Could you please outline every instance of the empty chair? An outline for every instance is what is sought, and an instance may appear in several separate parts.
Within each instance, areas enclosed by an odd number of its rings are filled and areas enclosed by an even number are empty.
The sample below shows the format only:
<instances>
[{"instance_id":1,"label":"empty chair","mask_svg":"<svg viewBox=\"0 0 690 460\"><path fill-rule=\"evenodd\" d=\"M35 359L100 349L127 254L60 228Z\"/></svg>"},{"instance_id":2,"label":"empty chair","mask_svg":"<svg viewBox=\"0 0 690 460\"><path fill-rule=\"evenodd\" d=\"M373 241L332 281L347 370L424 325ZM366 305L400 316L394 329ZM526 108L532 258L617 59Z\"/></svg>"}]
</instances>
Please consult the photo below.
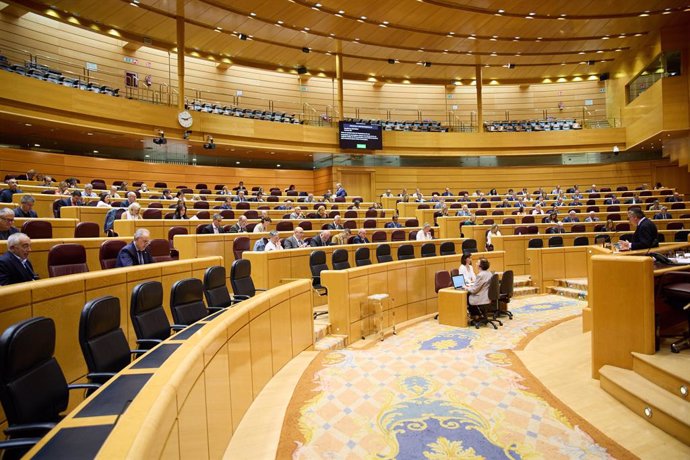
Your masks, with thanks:
<instances>
[{"instance_id":1,"label":"empty chair","mask_svg":"<svg viewBox=\"0 0 690 460\"><path fill-rule=\"evenodd\" d=\"M365 219L363 223L363 228L375 228L377 227L377 223L375 219Z\"/></svg>"},{"instance_id":2,"label":"empty chair","mask_svg":"<svg viewBox=\"0 0 690 460\"><path fill-rule=\"evenodd\" d=\"M465 254L470 253L474 253L478 252L477 244L476 240L472 239L467 239L462 242L462 253Z\"/></svg>"},{"instance_id":3,"label":"empty chair","mask_svg":"<svg viewBox=\"0 0 690 460\"><path fill-rule=\"evenodd\" d=\"M520 235L527 234L527 227L525 226L519 226L514 229L515 235Z\"/></svg>"},{"instance_id":4,"label":"empty chair","mask_svg":"<svg viewBox=\"0 0 690 460\"><path fill-rule=\"evenodd\" d=\"M279 221L276 225L276 230L279 231L291 231L295 228L292 221Z\"/></svg>"},{"instance_id":5,"label":"empty chair","mask_svg":"<svg viewBox=\"0 0 690 460\"><path fill-rule=\"evenodd\" d=\"M350 265L348 259L348 251L344 249L336 249L332 255L332 266L334 270L338 270L349 269Z\"/></svg>"},{"instance_id":6,"label":"empty chair","mask_svg":"<svg viewBox=\"0 0 690 460\"><path fill-rule=\"evenodd\" d=\"M242 210L246 210L250 209L250 204L247 202L238 202L237 204L236 202L235 208L239 210L242 209Z\"/></svg>"},{"instance_id":7,"label":"empty chair","mask_svg":"<svg viewBox=\"0 0 690 460\"><path fill-rule=\"evenodd\" d=\"M233 298L240 300L244 300L253 297L256 293L256 291L263 291L263 289L256 288L251 277L251 264L248 260L240 259L233 262L231 266L230 280L233 293Z\"/></svg>"},{"instance_id":8,"label":"empty chair","mask_svg":"<svg viewBox=\"0 0 690 460\"><path fill-rule=\"evenodd\" d=\"M510 224L515 224L516 222L517 221L513 218L504 218L502 223L507 225Z\"/></svg>"},{"instance_id":9,"label":"empty chair","mask_svg":"<svg viewBox=\"0 0 690 460\"><path fill-rule=\"evenodd\" d=\"M671 209L685 209L685 203L681 202L675 202L671 204Z\"/></svg>"},{"instance_id":10,"label":"empty chair","mask_svg":"<svg viewBox=\"0 0 690 460\"><path fill-rule=\"evenodd\" d=\"M436 255L436 247L434 243L426 243L422 245L421 250L421 257L435 257Z\"/></svg>"},{"instance_id":11,"label":"empty chair","mask_svg":"<svg viewBox=\"0 0 690 460\"><path fill-rule=\"evenodd\" d=\"M548 246L551 247L563 247L563 238L560 236L553 236L549 238L548 242Z\"/></svg>"},{"instance_id":12,"label":"empty chair","mask_svg":"<svg viewBox=\"0 0 690 460\"><path fill-rule=\"evenodd\" d=\"M130 350L126 337L120 326L121 316L120 300L116 297L110 296L104 296L92 300L86 303L81 313L79 327L79 341L88 371L87 378L91 381L97 383L103 383L130 364L133 354L142 354L144 350Z\"/></svg>"},{"instance_id":13,"label":"empty chair","mask_svg":"<svg viewBox=\"0 0 690 460\"><path fill-rule=\"evenodd\" d=\"M153 208L149 208L145 210L144 211L142 217L145 219L162 219L162 211L159 209Z\"/></svg>"},{"instance_id":14,"label":"empty chair","mask_svg":"<svg viewBox=\"0 0 690 460\"><path fill-rule=\"evenodd\" d=\"M223 209L224 210L220 210L219 213L223 218L228 219L234 219L235 217L234 211L233 210Z\"/></svg>"},{"instance_id":15,"label":"empty chair","mask_svg":"<svg viewBox=\"0 0 690 460\"><path fill-rule=\"evenodd\" d=\"M370 249L367 247L359 247L355 252L355 263L356 267L369 265L372 263L370 257Z\"/></svg>"},{"instance_id":16,"label":"empty chair","mask_svg":"<svg viewBox=\"0 0 690 460\"><path fill-rule=\"evenodd\" d=\"M250 239L247 237L236 237L233 243L233 253L236 260L242 258L242 252L250 250Z\"/></svg>"},{"instance_id":17,"label":"empty chair","mask_svg":"<svg viewBox=\"0 0 690 460\"><path fill-rule=\"evenodd\" d=\"M175 226L168 229L168 240L170 248L170 255L173 260L178 260L179 256L178 251L174 247L174 235L187 235L188 231L186 227Z\"/></svg>"},{"instance_id":18,"label":"empty chair","mask_svg":"<svg viewBox=\"0 0 690 460\"><path fill-rule=\"evenodd\" d=\"M690 275L688 272L679 271L663 274L658 283L660 294L668 305L686 318L688 329L680 332L680 339L671 344L671 352L678 353L682 350L690 347L690 309L686 308L690 300L690 291L689 287Z\"/></svg>"},{"instance_id":19,"label":"empty chair","mask_svg":"<svg viewBox=\"0 0 690 460\"><path fill-rule=\"evenodd\" d=\"M530 223L534 223L535 221L534 216L528 215L522 217L521 223L525 224Z\"/></svg>"},{"instance_id":20,"label":"empty chair","mask_svg":"<svg viewBox=\"0 0 690 460\"><path fill-rule=\"evenodd\" d=\"M662 233L658 233L657 237L657 241L658 243L662 243L665 242L665 235Z\"/></svg>"},{"instance_id":21,"label":"empty chair","mask_svg":"<svg viewBox=\"0 0 690 460\"><path fill-rule=\"evenodd\" d=\"M316 250L311 253L309 260L310 268L312 279L312 286L316 289L324 293L326 288L321 285L321 281L320 277L321 271L330 269L329 268L326 262L326 253L322 250Z\"/></svg>"},{"instance_id":22,"label":"empty chair","mask_svg":"<svg viewBox=\"0 0 690 460\"><path fill-rule=\"evenodd\" d=\"M196 217L199 219L210 219L210 212L208 211L200 211L196 213Z\"/></svg>"},{"instance_id":23,"label":"empty chair","mask_svg":"<svg viewBox=\"0 0 690 460\"><path fill-rule=\"evenodd\" d=\"M368 209L365 213L365 218L376 218L378 215L378 213L376 209Z\"/></svg>"},{"instance_id":24,"label":"empty chair","mask_svg":"<svg viewBox=\"0 0 690 460\"><path fill-rule=\"evenodd\" d=\"M185 278L174 283L171 289L170 307L173 319L176 324L185 325L190 325L208 316L209 312L204 302L203 285L202 281L196 278Z\"/></svg>"},{"instance_id":25,"label":"empty chair","mask_svg":"<svg viewBox=\"0 0 690 460\"><path fill-rule=\"evenodd\" d=\"M674 242L688 242L688 235L690 235L690 231L688 230L683 230L676 232L674 235Z\"/></svg>"},{"instance_id":26,"label":"empty chair","mask_svg":"<svg viewBox=\"0 0 690 460\"><path fill-rule=\"evenodd\" d=\"M355 230L357 227L357 222L352 220L348 220L343 223L343 226L351 230Z\"/></svg>"},{"instance_id":27,"label":"empty chair","mask_svg":"<svg viewBox=\"0 0 690 460\"><path fill-rule=\"evenodd\" d=\"M380 244L376 249L377 262L380 263L390 262L393 261L390 245L386 244Z\"/></svg>"},{"instance_id":28,"label":"empty chair","mask_svg":"<svg viewBox=\"0 0 690 460\"><path fill-rule=\"evenodd\" d=\"M373 232L371 240L373 243L386 242L387 240L387 236L386 232L380 230L378 231Z\"/></svg>"},{"instance_id":29,"label":"empty chair","mask_svg":"<svg viewBox=\"0 0 690 460\"><path fill-rule=\"evenodd\" d=\"M132 291L130 305L130 316L133 328L137 337L137 342L141 348L146 349L152 348L162 341L170 337L171 330L180 330L186 327L182 325L173 325L171 326L163 308L163 287L161 283L157 281L148 281L143 283L136 285Z\"/></svg>"},{"instance_id":30,"label":"empty chair","mask_svg":"<svg viewBox=\"0 0 690 460\"><path fill-rule=\"evenodd\" d=\"M615 228L617 232L618 231L630 231L630 224L627 222L623 222L616 224Z\"/></svg>"},{"instance_id":31,"label":"empty chair","mask_svg":"<svg viewBox=\"0 0 690 460\"><path fill-rule=\"evenodd\" d=\"M54 356L56 337L56 329L53 319L39 316L21 321L11 325L0 335L0 398L7 420L6 433L12 438L20 438L15 440L19 447L6 454L18 458L39 440L36 436L41 436L48 432L62 417L62 413L67 409L69 400L69 390L78 389L97 389L99 384L78 384L68 385L60 366ZM11 440L5 441L7 448L13 444Z\"/></svg>"},{"instance_id":32,"label":"empty chair","mask_svg":"<svg viewBox=\"0 0 690 460\"><path fill-rule=\"evenodd\" d=\"M229 293L226 282L226 269L222 266L212 266L205 271L203 284L206 301L209 310L212 311L226 308L231 306L236 302Z\"/></svg>"},{"instance_id":33,"label":"empty chair","mask_svg":"<svg viewBox=\"0 0 690 460\"><path fill-rule=\"evenodd\" d=\"M152 239L149 244L147 248L152 257L154 262L164 262L174 260L171 255L169 241L165 239Z\"/></svg>"},{"instance_id":34,"label":"empty chair","mask_svg":"<svg viewBox=\"0 0 690 460\"><path fill-rule=\"evenodd\" d=\"M684 228L684 226L682 222L669 222L666 227L667 230L680 230Z\"/></svg>"},{"instance_id":35,"label":"empty chair","mask_svg":"<svg viewBox=\"0 0 690 460\"><path fill-rule=\"evenodd\" d=\"M344 213L343 217L347 219L353 219L358 217L357 212L358 211L352 210L348 210Z\"/></svg>"},{"instance_id":36,"label":"empty chair","mask_svg":"<svg viewBox=\"0 0 690 460\"><path fill-rule=\"evenodd\" d=\"M78 222L75 228L74 237L77 238L96 238L100 237L100 227L97 223L93 222Z\"/></svg>"},{"instance_id":37,"label":"empty chair","mask_svg":"<svg viewBox=\"0 0 690 460\"><path fill-rule=\"evenodd\" d=\"M528 248L542 248L544 247L544 243L542 239L538 238L533 238L528 241Z\"/></svg>"},{"instance_id":38,"label":"empty chair","mask_svg":"<svg viewBox=\"0 0 690 460\"><path fill-rule=\"evenodd\" d=\"M407 219L405 222L404 226L407 227L418 227L419 225L419 223L417 219Z\"/></svg>"},{"instance_id":39,"label":"empty chair","mask_svg":"<svg viewBox=\"0 0 690 460\"><path fill-rule=\"evenodd\" d=\"M409 233L409 241L414 241L416 240L416 236L418 232L418 230L411 230Z\"/></svg>"},{"instance_id":40,"label":"empty chair","mask_svg":"<svg viewBox=\"0 0 690 460\"><path fill-rule=\"evenodd\" d=\"M115 268L119 252L127 243L121 240L105 240L101 245L99 251L99 259L100 265L102 270L113 268Z\"/></svg>"},{"instance_id":41,"label":"empty chair","mask_svg":"<svg viewBox=\"0 0 690 460\"><path fill-rule=\"evenodd\" d=\"M195 209L209 209L210 207L209 203L206 201L195 201L193 207Z\"/></svg>"},{"instance_id":42,"label":"empty chair","mask_svg":"<svg viewBox=\"0 0 690 460\"><path fill-rule=\"evenodd\" d=\"M49 250L48 257L48 271L50 277L54 277L87 272L89 271L86 260L86 253L85 249L82 245L68 243L70 244L59 244L54 246Z\"/></svg>"},{"instance_id":43,"label":"empty chair","mask_svg":"<svg viewBox=\"0 0 690 460\"><path fill-rule=\"evenodd\" d=\"M414 257L415 259L413 246L409 244L403 244L398 247L397 256L397 260L403 260L414 259Z\"/></svg>"},{"instance_id":44,"label":"empty chair","mask_svg":"<svg viewBox=\"0 0 690 460\"><path fill-rule=\"evenodd\" d=\"M391 241L404 241L405 239L405 231L401 229L396 229L398 230L394 230L391 234Z\"/></svg>"},{"instance_id":45,"label":"empty chair","mask_svg":"<svg viewBox=\"0 0 690 460\"><path fill-rule=\"evenodd\" d=\"M579 236L574 239L574 246L588 246L589 244L589 238L586 236Z\"/></svg>"},{"instance_id":46,"label":"empty chair","mask_svg":"<svg viewBox=\"0 0 690 460\"><path fill-rule=\"evenodd\" d=\"M594 244L598 245L602 245L611 242L611 238L610 235L606 234L599 234L601 235L596 235L594 239Z\"/></svg>"},{"instance_id":47,"label":"empty chair","mask_svg":"<svg viewBox=\"0 0 690 460\"><path fill-rule=\"evenodd\" d=\"M586 228L584 224L573 224L571 227L571 232L574 233L580 233L585 232Z\"/></svg>"},{"instance_id":48,"label":"empty chair","mask_svg":"<svg viewBox=\"0 0 690 460\"><path fill-rule=\"evenodd\" d=\"M527 226L527 234L538 234L539 232L539 227L536 225L529 225L531 226Z\"/></svg>"},{"instance_id":49,"label":"empty chair","mask_svg":"<svg viewBox=\"0 0 690 460\"><path fill-rule=\"evenodd\" d=\"M298 224L299 228L300 227L305 231L309 231L313 229L312 222L310 221L303 221Z\"/></svg>"},{"instance_id":50,"label":"empty chair","mask_svg":"<svg viewBox=\"0 0 690 460\"><path fill-rule=\"evenodd\" d=\"M443 256L450 255L454 255L456 254L455 249L455 243L451 241L447 241L440 244L440 255Z\"/></svg>"},{"instance_id":51,"label":"empty chair","mask_svg":"<svg viewBox=\"0 0 690 460\"><path fill-rule=\"evenodd\" d=\"M155 182L154 184L154 188L158 188L163 189L168 188L167 183L165 182Z\"/></svg>"},{"instance_id":52,"label":"empty chair","mask_svg":"<svg viewBox=\"0 0 690 460\"><path fill-rule=\"evenodd\" d=\"M512 321L513 317L513 313L507 308L507 305L513 297L514 289L514 274L513 270L506 270L503 274L500 281L500 287L498 303L498 307L495 312L494 318L501 316L508 316Z\"/></svg>"},{"instance_id":53,"label":"empty chair","mask_svg":"<svg viewBox=\"0 0 690 460\"><path fill-rule=\"evenodd\" d=\"M435 292L438 293L442 289L450 287L453 285L452 281L451 272L444 270L435 272L434 282L435 288Z\"/></svg>"},{"instance_id":54,"label":"empty chair","mask_svg":"<svg viewBox=\"0 0 690 460\"><path fill-rule=\"evenodd\" d=\"M23 223L21 229L22 233L24 233L32 239L51 239L53 236L52 225L49 221L35 220L28 220Z\"/></svg>"}]
</instances>

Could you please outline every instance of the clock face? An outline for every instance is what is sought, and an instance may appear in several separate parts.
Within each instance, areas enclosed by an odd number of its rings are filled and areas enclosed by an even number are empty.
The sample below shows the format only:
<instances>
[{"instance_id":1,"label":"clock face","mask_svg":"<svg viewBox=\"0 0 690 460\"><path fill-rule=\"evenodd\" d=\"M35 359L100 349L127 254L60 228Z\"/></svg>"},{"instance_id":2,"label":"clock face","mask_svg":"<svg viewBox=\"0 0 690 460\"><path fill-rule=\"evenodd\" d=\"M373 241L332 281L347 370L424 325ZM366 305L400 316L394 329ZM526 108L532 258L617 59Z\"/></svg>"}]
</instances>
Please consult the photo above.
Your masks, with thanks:
<instances>
[{"instance_id":1,"label":"clock face","mask_svg":"<svg viewBox=\"0 0 690 460\"><path fill-rule=\"evenodd\" d=\"M178 121L180 125L184 128L189 128L192 126L193 122L192 116L187 110L180 112L178 115Z\"/></svg>"}]
</instances>

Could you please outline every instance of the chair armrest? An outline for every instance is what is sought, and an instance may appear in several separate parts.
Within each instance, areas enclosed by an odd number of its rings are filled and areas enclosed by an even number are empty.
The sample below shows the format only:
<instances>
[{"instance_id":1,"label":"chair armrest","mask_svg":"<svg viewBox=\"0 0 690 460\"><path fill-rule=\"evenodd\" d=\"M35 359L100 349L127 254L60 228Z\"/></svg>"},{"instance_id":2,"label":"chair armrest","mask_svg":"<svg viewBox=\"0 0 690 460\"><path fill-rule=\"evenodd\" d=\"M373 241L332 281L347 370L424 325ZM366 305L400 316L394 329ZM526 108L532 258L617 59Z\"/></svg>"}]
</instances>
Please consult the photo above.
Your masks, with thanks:
<instances>
[{"instance_id":1,"label":"chair armrest","mask_svg":"<svg viewBox=\"0 0 690 460\"><path fill-rule=\"evenodd\" d=\"M680 282L690 282L690 271L674 271L663 274L659 279L658 286L662 287L668 284Z\"/></svg>"},{"instance_id":2,"label":"chair armrest","mask_svg":"<svg viewBox=\"0 0 690 460\"><path fill-rule=\"evenodd\" d=\"M110 372L99 372L97 373L88 373L86 377L92 382L101 385L111 378L116 375L116 373Z\"/></svg>"},{"instance_id":3,"label":"chair armrest","mask_svg":"<svg viewBox=\"0 0 690 460\"><path fill-rule=\"evenodd\" d=\"M138 345L145 344L156 345L162 342L162 340L158 339L137 339L136 341Z\"/></svg>"},{"instance_id":4,"label":"chair armrest","mask_svg":"<svg viewBox=\"0 0 690 460\"><path fill-rule=\"evenodd\" d=\"M91 383L83 383L79 384L74 384L68 385L68 390L86 389L90 389L94 390L100 388L101 384Z\"/></svg>"},{"instance_id":5,"label":"chair armrest","mask_svg":"<svg viewBox=\"0 0 690 460\"><path fill-rule=\"evenodd\" d=\"M266 291L269 289L263 288L255 288L255 291Z\"/></svg>"},{"instance_id":6,"label":"chair armrest","mask_svg":"<svg viewBox=\"0 0 690 460\"><path fill-rule=\"evenodd\" d=\"M240 301L249 299L250 297L251 296L241 295L232 295L232 299L234 300L239 299Z\"/></svg>"},{"instance_id":7,"label":"chair armrest","mask_svg":"<svg viewBox=\"0 0 690 460\"><path fill-rule=\"evenodd\" d=\"M150 350L132 349L134 350L130 350L130 354L139 356L144 354L148 352Z\"/></svg>"},{"instance_id":8,"label":"chair armrest","mask_svg":"<svg viewBox=\"0 0 690 460\"><path fill-rule=\"evenodd\" d=\"M182 325L174 324L170 326L172 330L177 332L183 330L189 326L187 325Z\"/></svg>"},{"instance_id":9,"label":"chair armrest","mask_svg":"<svg viewBox=\"0 0 690 460\"><path fill-rule=\"evenodd\" d=\"M14 435L22 435L22 433L31 432L42 431L46 433L55 427L56 423L35 423L33 424L26 424L16 425L9 427L4 430L4 433L9 436Z\"/></svg>"},{"instance_id":10,"label":"chair armrest","mask_svg":"<svg viewBox=\"0 0 690 460\"><path fill-rule=\"evenodd\" d=\"M42 438L19 438L17 439L13 439L0 441L0 450L7 450L19 448L24 448L31 447L38 443Z\"/></svg>"}]
</instances>

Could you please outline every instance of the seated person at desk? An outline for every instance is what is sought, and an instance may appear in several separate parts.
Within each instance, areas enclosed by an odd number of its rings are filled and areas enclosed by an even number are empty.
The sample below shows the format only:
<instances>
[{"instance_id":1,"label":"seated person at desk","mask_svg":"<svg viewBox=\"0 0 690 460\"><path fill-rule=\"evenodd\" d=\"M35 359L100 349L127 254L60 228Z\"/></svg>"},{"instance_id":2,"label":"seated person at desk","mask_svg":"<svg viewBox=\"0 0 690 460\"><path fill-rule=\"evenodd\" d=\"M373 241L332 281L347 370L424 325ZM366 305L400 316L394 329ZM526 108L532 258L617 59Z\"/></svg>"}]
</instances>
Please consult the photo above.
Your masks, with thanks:
<instances>
[{"instance_id":1,"label":"seated person at desk","mask_svg":"<svg viewBox=\"0 0 690 460\"><path fill-rule=\"evenodd\" d=\"M604 231L609 232L615 232L616 230L616 226L613 220L609 218L610 219L607 219L604 229Z\"/></svg>"},{"instance_id":2,"label":"seated person at desk","mask_svg":"<svg viewBox=\"0 0 690 460\"><path fill-rule=\"evenodd\" d=\"M186 205L182 202L179 202L177 206L176 207L173 217L173 219L178 220L190 219L187 215L187 209Z\"/></svg>"},{"instance_id":3,"label":"seated person at desk","mask_svg":"<svg viewBox=\"0 0 690 460\"><path fill-rule=\"evenodd\" d=\"M331 232L328 230L324 230L320 232L320 234L315 237L311 239L310 244L311 247L327 246L331 236Z\"/></svg>"},{"instance_id":4,"label":"seated person at desk","mask_svg":"<svg viewBox=\"0 0 690 460\"><path fill-rule=\"evenodd\" d=\"M474 283L476 279L476 277L472 263L472 253L464 253L461 257L461 263L459 269L459 274L464 276L465 281L468 286Z\"/></svg>"},{"instance_id":5,"label":"seated person at desk","mask_svg":"<svg viewBox=\"0 0 690 460\"><path fill-rule=\"evenodd\" d=\"M577 217L576 212L575 210L570 210L568 214L563 220L563 222L570 223L576 222L580 222L579 218Z\"/></svg>"},{"instance_id":6,"label":"seated person at desk","mask_svg":"<svg viewBox=\"0 0 690 460\"><path fill-rule=\"evenodd\" d=\"M366 230L364 229L359 229L357 234L353 239L352 243L355 244L363 244L368 243L370 242L366 235Z\"/></svg>"},{"instance_id":7,"label":"seated person at desk","mask_svg":"<svg viewBox=\"0 0 690 460\"><path fill-rule=\"evenodd\" d=\"M202 234L220 234L225 233L222 223L224 217L220 214L214 214L213 217L212 223L203 227L201 231Z\"/></svg>"},{"instance_id":8,"label":"seated person at desk","mask_svg":"<svg viewBox=\"0 0 690 460\"><path fill-rule=\"evenodd\" d=\"M110 189L110 193L109 194L112 200L113 199L120 199L121 197L118 192L119 190L118 186L112 185Z\"/></svg>"},{"instance_id":9,"label":"seated person at desk","mask_svg":"<svg viewBox=\"0 0 690 460\"><path fill-rule=\"evenodd\" d=\"M665 201L673 203L674 202L681 202L683 201L683 197L677 192L673 192L673 195L667 197Z\"/></svg>"},{"instance_id":10,"label":"seated person at desk","mask_svg":"<svg viewBox=\"0 0 690 460\"><path fill-rule=\"evenodd\" d=\"M93 185L89 183L86 183L84 187L84 191L81 193L82 197L96 198L99 196L94 192L93 191Z\"/></svg>"},{"instance_id":11,"label":"seated person at desk","mask_svg":"<svg viewBox=\"0 0 690 460\"><path fill-rule=\"evenodd\" d=\"M269 232L269 239L265 246L264 251L284 250L280 242L280 238L279 233L275 230Z\"/></svg>"},{"instance_id":12,"label":"seated person at desk","mask_svg":"<svg viewBox=\"0 0 690 460\"><path fill-rule=\"evenodd\" d=\"M134 233L133 241L122 248L118 254L116 265L116 267L122 267L149 264L154 262L152 257L146 249L150 242L150 233L147 229L141 228Z\"/></svg>"},{"instance_id":13,"label":"seated person at desk","mask_svg":"<svg viewBox=\"0 0 690 460\"><path fill-rule=\"evenodd\" d=\"M481 258L478 265L480 270L476 277L474 284L467 288L469 294L468 299L468 306L486 305L490 303L488 292L491 280L493 274L489 271L490 265L489 261L485 258ZM475 317L477 313L470 308L470 314Z\"/></svg>"},{"instance_id":14,"label":"seated person at desk","mask_svg":"<svg viewBox=\"0 0 690 460\"><path fill-rule=\"evenodd\" d=\"M566 231L564 227L562 222L558 222L556 226L550 227L546 230L547 235L548 234L559 234L566 233Z\"/></svg>"},{"instance_id":15,"label":"seated person at desk","mask_svg":"<svg viewBox=\"0 0 690 460\"><path fill-rule=\"evenodd\" d=\"M595 222L599 221L599 218L596 216L594 211L590 211L588 216L585 220L585 222Z\"/></svg>"},{"instance_id":16,"label":"seated person at desk","mask_svg":"<svg viewBox=\"0 0 690 460\"><path fill-rule=\"evenodd\" d=\"M672 215L670 214L665 206L662 206L660 211L653 216L654 221L655 220L668 219L672 219Z\"/></svg>"},{"instance_id":17,"label":"seated person at desk","mask_svg":"<svg viewBox=\"0 0 690 460\"><path fill-rule=\"evenodd\" d=\"M615 195L611 195L610 197L604 200L604 204L607 205L613 205L620 204L620 201Z\"/></svg>"},{"instance_id":18,"label":"seated person at desk","mask_svg":"<svg viewBox=\"0 0 690 460\"><path fill-rule=\"evenodd\" d=\"M246 216L244 215L243 215L239 217L238 222L230 227L229 232L230 233L242 233L247 232L247 229L246 229L248 221Z\"/></svg>"},{"instance_id":19,"label":"seated person at desk","mask_svg":"<svg viewBox=\"0 0 690 460\"><path fill-rule=\"evenodd\" d=\"M107 192L103 192L101 195L96 207L101 208L111 208L111 196Z\"/></svg>"},{"instance_id":20,"label":"seated person at desk","mask_svg":"<svg viewBox=\"0 0 690 460\"><path fill-rule=\"evenodd\" d=\"M266 232L270 231L269 227L272 222L271 218L267 216L262 216L260 219L260 223L255 226L253 230L253 233L257 233Z\"/></svg>"},{"instance_id":21,"label":"seated person at desk","mask_svg":"<svg viewBox=\"0 0 690 460\"><path fill-rule=\"evenodd\" d=\"M328 229L331 230L341 230L344 228L341 222L341 218L340 215L336 215L334 218L332 223L328 224Z\"/></svg>"},{"instance_id":22,"label":"seated person at desk","mask_svg":"<svg viewBox=\"0 0 690 460\"><path fill-rule=\"evenodd\" d=\"M289 218L292 219L305 219L305 215L304 214L299 206L296 206L291 214L290 214Z\"/></svg>"},{"instance_id":23,"label":"seated person at desk","mask_svg":"<svg viewBox=\"0 0 690 460\"><path fill-rule=\"evenodd\" d=\"M34 271L30 261L28 260L28 256L31 251L31 240L25 233L17 232L9 236L7 243L8 250L0 258L0 286L4 286L38 279L38 275Z\"/></svg>"},{"instance_id":24,"label":"seated person at desk","mask_svg":"<svg viewBox=\"0 0 690 460\"><path fill-rule=\"evenodd\" d=\"M220 209L225 210L229 210L233 209L232 206L233 197L231 195L227 195L224 202L220 207Z\"/></svg>"},{"instance_id":25,"label":"seated person at desk","mask_svg":"<svg viewBox=\"0 0 690 460\"><path fill-rule=\"evenodd\" d=\"M125 195L127 199L120 205L123 207L128 207L133 203L137 201L137 196L135 192L129 192Z\"/></svg>"},{"instance_id":26,"label":"seated person at desk","mask_svg":"<svg viewBox=\"0 0 690 460\"><path fill-rule=\"evenodd\" d=\"M399 218L398 215L394 214L391 221L386 223L383 228L402 228L402 225L398 222Z\"/></svg>"},{"instance_id":27,"label":"seated person at desk","mask_svg":"<svg viewBox=\"0 0 690 460\"><path fill-rule=\"evenodd\" d=\"M166 189L163 190L161 197L162 200L173 200L174 198L171 192L171 190L166 188Z\"/></svg>"},{"instance_id":28,"label":"seated person at desk","mask_svg":"<svg viewBox=\"0 0 690 460\"><path fill-rule=\"evenodd\" d=\"M630 223L636 226L636 228L631 241L619 241L621 251L632 250L646 249L660 246L659 245L658 240L658 231L656 226L651 220L646 218L643 212L640 208L633 208L628 211L628 216Z\"/></svg>"},{"instance_id":29,"label":"seated person at desk","mask_svg":"<svg viewBox=\"0 0 690 460\"><path fill-rule=\"evenodd\" d=\"M349 228L345 228L342 232L334 236L330 239L330 244L333 245L340 245L347 244L348 239L351 234L351 230Z\"/></svg>"},{"instance_id":30,"label":"seated person at desk","mask_svg":"<svg viewBox=\"0 0 690 460\"><path fill-rule=\"evenodd\" d=\"M493 251L494 247L492 241L492 237L497 236L501 236L501 232L500 232L498 224L493 224L486 234L486 250L489 251Z\"/></svg>"},{"instance_id":31,"label":"seated person at desk","mask_svg":"<svg viewBox=\"0 0 690 460\"><path fill-rule=\"evenodd\" d=\"M472 215L467 205L462 205L462 208L456 214L456 216L467 216L467 217Z\"/></svg>"},{"instance_id":32,"label":"seated person at desk","mask_svg":"<svg viewBox=\"0 0 690 460\"><path fill-rule=\"evenodd\" d=\"M317 209L316 215L317 213L317 218L322 219L328 218L328 213L323 205L320 205Z\"/></svg>"},{"instance_id":33,"label":"seated person at desk","mask_svg":"<svg viewBox=\"0 0 690 460\"><path fill-rule=\"evenodd\" d=\"M433 240L433 237L431 233L431 227L429 223L424 223L423 228L417 232L415 240L419 241L430 240Z\"/></svg>"},{"instance_id":34,"label":"seated person at desk","mask_svg":"<svg viewBox=\"0 0 690 460\"><path fill-rule=\"evenodd\" d=\"M312 203L316 202L315 198L313 194L314 193L308 193L307 197L304 200L305 203Z\"/></svg>"},{"instance_id":35,"label":"seated person at desk","mask_svg":"<svg viewBox=\"0 0 690 460\"><path fill-rule=\"evenodd\" d=\"M77 191L73 191L70 197L60 200L60 206L82 206L83 202L81 198L81 192Z\"/></svg>"},{"instance_id":36,"label":"seated person at desk","mask_svg":"<svg viewBox=\"0 0 690 460\"><path fill-rule=\"evenodd\" d=\"M139 203L135 202L130 204L127 210L121 216L121 220L142 220L143 218L140 211L141 207Z\"/></svg>"},{"instance_id":37,"label":"seated person at desk","mask_svg":"<svg viewBox=\"0 0 690 460\"><path fill-rule=\"evenodd\" d=\"M30 195L24 195L21 199L20 206L15 208L14 213L15 217L24 218L38 218L36 211L33 210L35 199Z\"/></svg>"},{"instance_id":38,"label":"seated person at desk","mask_svg":"<svg viewBox=\"0 0 690 460\"><path fill-rule=\"evenodd\" d=\"M343 197L343 198L347 196L347 193L341 183L337 183L336 186L336 194L335 192L336 197Z\"/></svg>"},{"instance_id":39,"label":"seated person at desk","mask_svg":"<svg viewBox=\"0 0 690 460\"><path fill-rule=\"evenodd\" d=\"M17 180L13 178L7 180L8 188L1 191L0 194L0 201L6 203L12 203L12 196L17 193L23 193L18 187Z\"/></svg>"},{"instance_id":40,"label":"seated person at desk","mask_svg":"<svg viewBox=\"0 0 690 460\"><path fill-rule=\"evenodd\" d=\"M293 236L287 238L283 241L283 245L284 249L292 249L303 248L309 245L303 240L304 231L302 227L296 227L294 230Z\"/></svg>"},{"instance_id":41,"label":"seated person at desk","mask_svg":"<svg viewBox=\"0 0 690 460\"><path fill-rule=\"evenodd\" d=\"M633 196L625 201L625 204L641 204L642 202L642 200L640 199L638 194L634 194Z\"/></svg>"},{"instance_id":42,"label":"seated person at desk","mask_svg":"<svg viewBox=\"0 0 690 460\"><path fill-rule=\"evenodd\" d=\"M248 201L246 197L245 196L245 192L241 190L242 191L238 191L237 195L234 197L234 201L239 202L244 202Z\"/></svg>"},{"instance_id":43,"label":"seated person at desk","mask_svg":"<svg viewBox=\"0 0 690 460\"><path fill-rule=\"evenodd\" d=\"M652 204L648 205L647 210L657 212L661 210L661 206L658 199L656 200L654 200L654 202Z\"/></svg>"}]
</instances>

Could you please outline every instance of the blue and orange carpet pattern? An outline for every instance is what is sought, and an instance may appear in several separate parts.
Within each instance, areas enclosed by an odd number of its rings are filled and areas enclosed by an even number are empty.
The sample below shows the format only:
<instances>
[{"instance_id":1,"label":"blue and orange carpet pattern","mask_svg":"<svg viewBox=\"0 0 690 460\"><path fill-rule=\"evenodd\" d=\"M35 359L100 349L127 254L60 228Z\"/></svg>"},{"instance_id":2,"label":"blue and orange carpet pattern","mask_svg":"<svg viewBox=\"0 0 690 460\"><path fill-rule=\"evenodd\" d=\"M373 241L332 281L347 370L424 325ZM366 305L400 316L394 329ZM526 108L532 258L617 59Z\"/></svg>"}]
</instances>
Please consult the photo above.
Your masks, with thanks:
<instances>
[{"instance_id":1,"label":"blue and orange carpet pattern","mask_svg":"<svg viewBox=\"0 0 690 460\"><path fill-rule=\"evenodd\" d=\"M437 321L428 319L403 329L398 334L367 348L340 350L323 354L322 359L309 368L298 385L288 410L278 453L278 458L313 459L318 458L341 459L523 459L546 458L581 459L610 458L612 442L571 414L551 398L546 398L528 382L527 372L514 365L517 358L511 351L521 342L545 328L581 314L584 302L555 296L537 296L516 300L510 305L516 319L505 319L501 328L457 328L439 325Z\"/></svg>"}]
</instances>

